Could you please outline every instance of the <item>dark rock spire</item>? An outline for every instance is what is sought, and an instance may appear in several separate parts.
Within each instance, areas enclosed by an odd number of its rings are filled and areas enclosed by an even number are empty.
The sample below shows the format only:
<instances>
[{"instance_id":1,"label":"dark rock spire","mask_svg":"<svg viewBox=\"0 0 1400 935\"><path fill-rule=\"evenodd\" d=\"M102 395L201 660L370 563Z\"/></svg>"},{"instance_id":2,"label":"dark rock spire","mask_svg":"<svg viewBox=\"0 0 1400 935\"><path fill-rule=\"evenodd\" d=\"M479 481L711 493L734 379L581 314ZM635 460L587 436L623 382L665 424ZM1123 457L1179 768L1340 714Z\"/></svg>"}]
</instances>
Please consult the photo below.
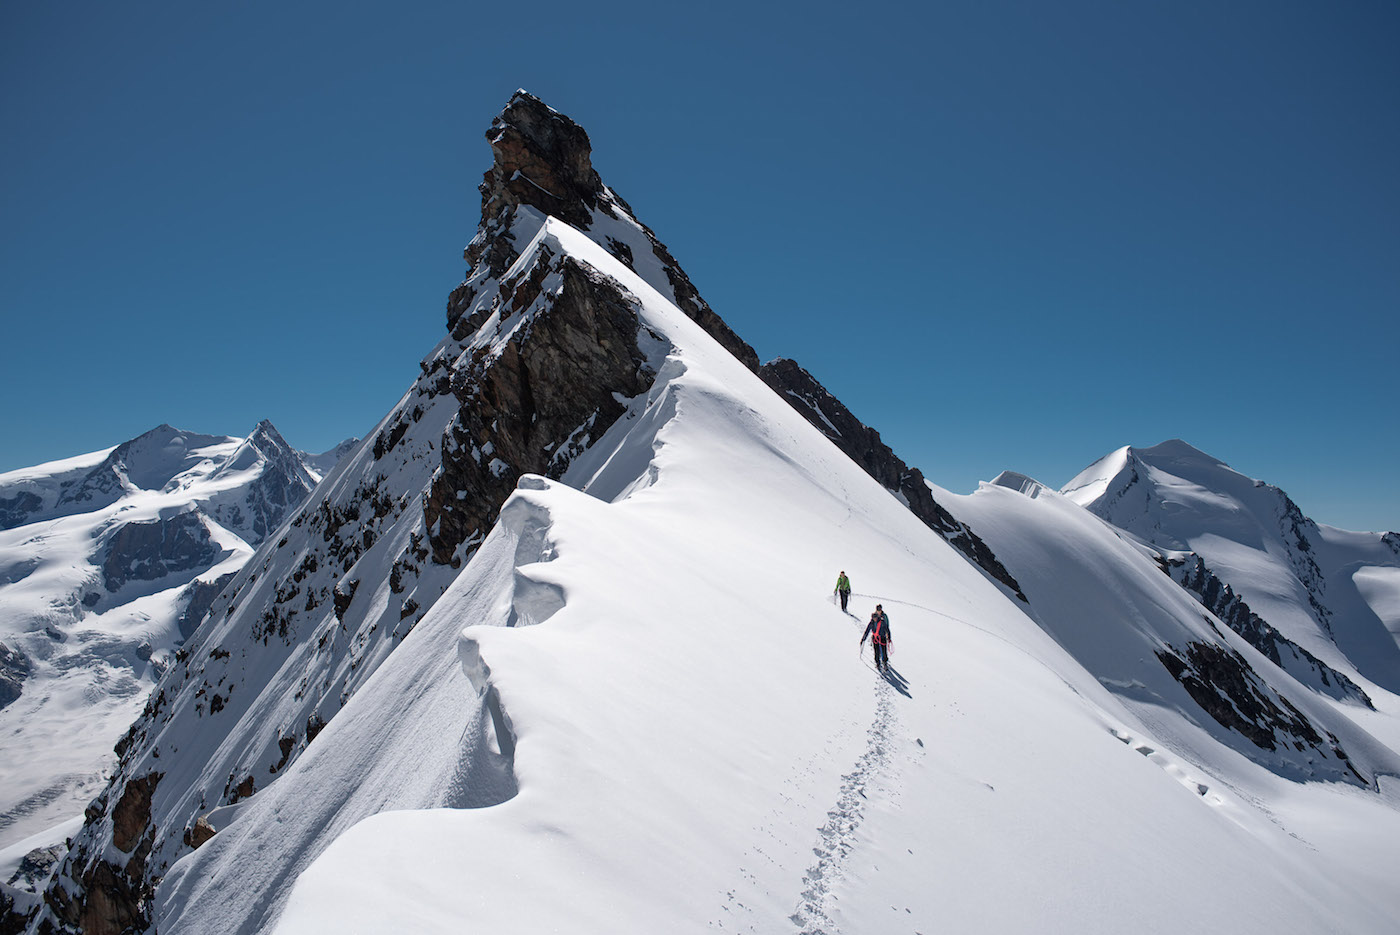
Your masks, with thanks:
<instances>
[{"instance_id":1,"label":"dark rock spire","mask_svg":"<svg viewBox=\"0 0 1400 935\"><path fill-rule=\"evenodd\" d=\"M500 277L517 257L520 245L509 235L513 218L522 206L557 218L588 234L626 265L641 272L637 248L651 253L665 278L650 283L673 297L677 306L755 373L760 365L756 353L707 304L680 265L650 228L637 219L629 204L604 184L592 165L590 140L581 126L522 89L518 89L484 135L492 148L493 162L479 187L482 197L482 218L476 235L463 253L474 270L484 265L493 277ZM638 242L630 246L593 231L600 216L619 221L637 231ZM474 294L466 282L448 297L448 327L453 328Z\"/></svg>"},{"instance_id":2,"label":"dark rock spire","mask_svg":"<svg viewBox=\"0 0 1400 935\"><path fill-rule=\"evenodd\" d=\"M585 231L591 225L591 210L597 208L605 186L591 164L591 144L584 129L524 90L518 90L485 133L495 158L480 187L483 219L495 217L507 206L529 205Z\"/></svg>"}]
</instances>

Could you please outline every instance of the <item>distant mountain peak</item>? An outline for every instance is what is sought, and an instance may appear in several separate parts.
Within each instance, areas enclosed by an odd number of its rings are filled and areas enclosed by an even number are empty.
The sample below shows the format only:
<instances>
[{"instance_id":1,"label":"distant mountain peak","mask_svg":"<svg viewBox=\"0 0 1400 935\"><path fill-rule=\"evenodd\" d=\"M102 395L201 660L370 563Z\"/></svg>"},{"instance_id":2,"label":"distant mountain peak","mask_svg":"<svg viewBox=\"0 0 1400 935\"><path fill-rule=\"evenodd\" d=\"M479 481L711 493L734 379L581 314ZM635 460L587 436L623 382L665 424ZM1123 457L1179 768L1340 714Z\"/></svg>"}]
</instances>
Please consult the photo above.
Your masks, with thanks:
<instances>
[{"instance_id":1,"label":"distant mountain peak","mask_svg":"<svg viewBox=\"0 0 1400 935\"><path fill-rule=\"evenodd\" d=\"M1147 463L1161 462L1194 463L1211 467L1229 467L1224 462L1178 438L1173 438L1147 448L1127 448L1129 455Z\"/></svg>"}]
</instances>

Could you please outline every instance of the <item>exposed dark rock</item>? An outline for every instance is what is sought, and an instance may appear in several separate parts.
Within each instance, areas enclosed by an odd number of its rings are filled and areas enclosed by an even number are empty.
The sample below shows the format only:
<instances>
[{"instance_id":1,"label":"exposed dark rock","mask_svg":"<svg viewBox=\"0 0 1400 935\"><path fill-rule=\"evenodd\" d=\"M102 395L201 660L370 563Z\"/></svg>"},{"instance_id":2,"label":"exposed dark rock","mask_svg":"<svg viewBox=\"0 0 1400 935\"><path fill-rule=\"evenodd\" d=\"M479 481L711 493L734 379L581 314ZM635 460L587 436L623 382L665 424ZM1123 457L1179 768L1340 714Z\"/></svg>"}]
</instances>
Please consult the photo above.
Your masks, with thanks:
<instances>
[{"instance_id":1,"label":"exposed dark rock","mask_svg":"<svg viewBox=\"0 0 1400 935\"><path fill-rule=\"evenodd\" d=\"M630 269L635 271L634 256L630 246L609 236L606 240L606 249L621 262Z\"/></svg>"},{"instance_id":2,"label":"exposed dark rock","mask_svg":"<svg viewBox=\"0 0 1400 935\"><path fill-rule=\"evenodd\" d=\"M759 376L780 396L887 490L902 496L913 513L990 576L1005 585L1022 601L1027 601L1018 583L986 544L970 528L953 517L934 497L919 469L909 467L882 441L878 432L860 421L807 371L791 359L779 358L761 366Z\"/></svg>"},{"instance_id":3,"label":"exposed dark rock","mask_svg":"<svg viewBox=\"0 0 1400 935\"><path fill-rule=\"evenodd\" d=\"M50 876L55 866L68 849L60 843L48 847L32 849L23 857L14 875L6 882L12 885L20 885L29 890L34 890Z\"/></svg>"},{"instance_id":4,"label":"exposed dark rock","mask_svg":"<svg viewBox=\"0 0 1400 935\"><path fill-rule=\"evenodd\" d=\"M55 918L70 930L89 935L123 935L146 930L150 924L150 911L153 889L146 876L146 865L154 840L154 828L150 827L152 796L163 774L151 773L129 782L111 813L113 847L131 855L123 864L115 864L101 857L88 864L81 848L75 848L64 862L64 871L75 876L81 886L75 895L62 885L50 885L45 893L45 901Z\"/></svg>"},{"instance_id":5,"label":"exposed dark rock","mask_svg":"<svg viewBox=\"0 0 1400 935\"><path fill-rule=\"evenodd\" d=\"M605 185L591 164L591 145L584 129L525 91L518 91L485 134L495 158L480 187L482 198L482 227L464 254L470 266L485 262L494 276L501 276L518 256L514 242L501 235L522 204L561 219L581 230L590 230L595 210L636 224L645 234L665 272L678 306L751 370L758 371L757 355L706 303L678 263L650 229L637 220L628 203ZM457 335L457 320L472 299L460 286L448 302L448 327ZM610 252L632 266L631 247L624 252L614 246Z\"/></svg>"},{"instance_id":6,"label":"exposed dark rock","mask_svg":"<svg viewBox=\"0 0 1400 935\"><path fill-rule=\"evenodd\" d=\"M297 738L295 733L288 735L280 735L278 741L278 746L281 754L279 760L269 768L270 773L275 774L285 766L296 746Z\"/></svg>"},{"instance_id":7,"label":"exposed dark rock","mask_svg":"<svg viewBox=\"0 0 1400 935\"><path fill-rule=\"evenodd\" d=\"M377 436L373 448L374 459L379 460L395 448L405 435L411 423L407 418L400 418L396 423L388 427Z\"/></svg>"},{"instance_id":8,"label":"exposed dark rock","mask_svg":"<svg viewBox=\"0 0 1400 935\"><path fill-rule=\"evenodd\" d=\"M170 518L143 523L127 523L113 533L107 545L107 555L103 563L104 584L108 591L115 592L130 580L155 580L177 572L187 572L210 566L221 552L197 513L191 511L178 514Z\"/></svg>"},{"instance_id":9,"label":"exposed dark rock","mask_svg":"<svg viewBox=\"0 0 1400 935\"><path fill-rule=\"evenodd\" d=\"M42 499L31 492L21 491L10 497L0 497L0 529L10 529L27 523L31 515L39 510L43 504Z\"/></svg>"},{"instance_id":10,"label":"exposed dark rock","mask_svg":"<svg viewBox=\"0 0 1400 935\"><path fill-rule=\"evenodd\" d=\"M216 518L244 531L248 540L255 545L277 528L290 512L301 505L317 483L298 454L285 440L269 421L263 419L218 473L223 474L248 469L260 459L264 462L263 470L247 487L239 503L219 506L215 512Z\"/></svg>"},{"instance_id":11,"label":"exposed dark rock","mask_svg":"<svg viewBox=\"0 0 1400 935\"><path fill-rule=\"evenodd\" d=\"M138 842L150 819L152 796L163 774L151 773L128 783L122 795L112 812L113 834L113 843L120 851L131 852Z\"/></svg>"},{"instance_id":12,"label":"exposed dark rock","mask_svg":"<svg viewBox=\"0 0 1400 935\"><path fill-rule=\"evenodd\" d=\"M56 866L68 849L64 844L58 844L47 847L31 850L21 860L14 874L6 881L0 883L0 935L17 935L25 930L38 912L41 904L40 894L48 883Z\"/></svg>"},{"instance_id":13,"label":"exposed dark rock","mask_svg":"<svg viewBox=\"0 0 1400 935\"><path fill-rule=\"evenodd\" d=\"M76 931L86 935L129 935L149 929L151 901L154 895L153 887L143 882L144 863L137 854L124 868L100 860L91 865L80 878L82 889L76 898L63 887L50 886L45 895L46 902L57 918L68 925L68 931Z\"/></svg>"},{"instance_id":14,"label":"exposed dark rock","mask_svg":"<svg viewBox=\"0 0 1400 935\"><path fill-rule=\"evenodd\" d=\"M1325 590L1325 579L1316 562L1308 532L1318 533L1316 524L1302 513L1300 509L1281 489L1256 481L1257 486L1265 486L1273 490L1281 501L1279 512L1279 528L1285 544L1289 546L1287 553L1295 574L1304 587L1310 604L1318 621L1328 633L1332 633L1332 612L1323 601Z\"/></svg>"},{"instance_id":15,"label":"exposed dark rock","mask_svg":"<svg viewBox=\"0 0 1400 935\"><path fill-rule=\"evenodd\" d=\"M1164 570L1208 609L1272 661L1306 683L1335 698L1356 700L1374 710L1374 704L1365 691L1352 680L1286 637L1252 611L1230 586L1217 577L1206 565L1199 555L1192 553L1185 557L1159 560Z\"/></svg>"},{"instance_id":16,"label":"exposed dark rock","mask_svg":"<svg viewBox=\"0 0 1400 935\"><path fill-rule=\"evenodd\" d=\"M442 462L424 506L433 560L441 565L459 561L458 547L485 537L500 507L524 472L560 477L574 455L599 436L626 410L616 397L634 397L648 390L654 378L636 341L639 327L635 300L615 282L569 257L555 258L543 252L536 263L561 274L562 288L536 316L529 328L506 343L497 354L489 347L480 348L455 390L462 406L442 443ZM518 301L521 291L538 293L532 269L516 280L516 291L502 297L508 302Z\"/></svg>"},{"instance_id":17,"label":"exposed dark rock","mask_svg":"<svg viewBox=\"0 0 1400 935\"><path fill-rule=\"evenodd\" d=\"M188 639L194 632L207 613L213 602L226 585L235 577L236 572L230 572L211 582L195 580L185 589L184 598L187 602L185 608L178 621L182 639Z\"/></svg>"},{"instance_id":18,"label":"exposed dark rock","mask_svg":"<svg viewBox=\"0 0 1400 935\"><path fill-rule=\"evenodd\" d=\"M12 887L0 883L0 935L20 935L25 931L37 912L37 905L26 912L17 903L16 897Z\"/></svg>"},{"instance_id":19,"label":"exposed dark rock","mask_svg":"<svg viewBox=\"0 0 1400 935\"><path fill-rule=\"evenodd\" d=\"M333 603L337 619L343 619L345 613L353 600L354 595L360 583L358 579L348 581L343 579L336 583L333 593Z\"/></svg>"},{"instance_id":20,"label":"exposed dark rock","mask_svg":"<svg viewBox=\"0 0 1400 935\"><path fill-rule=\"evenodd\" d=\"M582 127L526 92L518 91L485 133L495 158L481 185L483 218L495 218L503 208L526 204L586 231L591 224L591 209L597 208L605 186L591 164L591 143Z\"/></svg>"},{"instance_id":21,"label":"exposed dark rock","mask_svg":"<svg viewBox=\"0 0 1400 935\"><path fill-rule=\"evenodd\" d=\"M233 787L229 800L231 804L250 797L256 793L256 785L254 777L250 774Z\"/></svg>"},{"instance_id":22,"label":"exposed dark rock","mask_svg":"<svg viewBox=\"0 0 1400 935\"><path fill-rule=\"evenodd\" d=\"M1241 654L1215 643L1191 642L1182 651L1169 646L1155 653L1163 665L1201 708L1222 726L1238 733L1262 750L1276 751L1282 743L1301 750L1303 745L1314 748L1325 757L1335 757L1349 772L1344 775L1364 785L1370 785L1356 770L1334 736L1323 737L1307 717L1282 695L1269 690Z\"/></svg>"},{"instance_id":23,"label":"exposed dark rock","mask_svg":"<svg viewBox=\"0 0 1400 935\"><path fill-rule=\"evenodd\" d=\"M191 826L186 828L183 839L185 844L195 850L214 837L217 832L204 816L200 815Z\"/></svg>"},{"instance_id":24,"label":"exposed dark rock","mask_svg":"<svg viewBox=\"0 0 1400 935\"><path fill-rule=\"evenodd\" d=\"M20 698L24 680L31 671L31 663L27 656L19 650L12 649L0 642L0 709Z\"/></svg>"}]
</instances>

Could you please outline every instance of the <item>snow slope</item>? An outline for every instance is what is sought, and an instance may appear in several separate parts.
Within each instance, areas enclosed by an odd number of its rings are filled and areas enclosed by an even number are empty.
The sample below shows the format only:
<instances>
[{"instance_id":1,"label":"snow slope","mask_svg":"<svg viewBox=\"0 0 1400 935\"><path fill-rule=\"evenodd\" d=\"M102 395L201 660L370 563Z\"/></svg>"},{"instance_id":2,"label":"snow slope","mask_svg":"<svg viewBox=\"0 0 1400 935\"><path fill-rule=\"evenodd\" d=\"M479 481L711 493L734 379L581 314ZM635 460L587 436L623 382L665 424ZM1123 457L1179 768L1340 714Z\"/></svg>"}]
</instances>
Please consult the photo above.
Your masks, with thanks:
<instances>
[{"instance_id":1,"label":"snow slope","mask_svg":"<svg viewBox=\"0 0 1400 935\"><path fill-rule=\"evenodd\" d=\"M1400 818L1395 754L1317 704L1307 710L1340 731L1378 787L1290 780L1235 752L1183 713L1194 706L1182 692L1153 705L1112 690L1085 665L673 308L561 222L550 220L544 240L616 278L643 301L645 325L671 342L665 376L559 483L526 477L477 557L324 734L331 743L306 756L206 848L175 865L161 898L170 912L193 890L225 893L200 921L216 931L256 931L224 876L272 847L323 853L300 875L277 932L467 931L1122 931L1388 931L1400 904L1374 860L1393 857ZM1120 554L1127 586L1165 604L1155 623L1203 638L1200 609L1165 576ZM882 680L853 653L863 617L878 599L892 615L897 675ZM1052 552L1011 569L1021 581L1057 579L1078 564ZM852 619L826 599L836 568L846 567L858 589ZM1313 813L1347 816L1349 832L1303 841ZM1069 503L1046 527L1068 534L1100 522ZM985 531L1015 517L1019 493L974 520ZM1121 606L1093 623L1103 635L1132 622ZM299 819L297 803L311 802L335 824ZM169 925L191 924L195 916L161 915ZM1105 529L1090 547L1113 551Z\"/></svg>"},{"instance_id":2,"label":"snow slope","mask_svg":"<svg viewBox=\"0 0 1400 935\"><path fill-rule=\"evenodd\" d=\"M1188 550L1199 555L1218 577L1232 586L1264 620L1310 652L1340 670L1361 678L1368 691L1374 686L1393 692L1400 690L1400 648L1394 635L1400 631L1400 538L1393 533L1355 533L1322 526L1305 517L1281 489L1246 476L1184 442L1173 440L1147 449L1123 448L1094 463L1063 488L1066 495L1113 525L1165 550Z\"/></svg>"},{"instance_id":3,"label":"snow slope","mask_svg":"<svg viewBox=\"0 0 1400 935\"><path fill-rule=\"evenodd\" d=\"M189 433L164 425L111 449L0 475L0 504L9 504L0 533L0 642L27 660L17 699L0 708L0 844L8 844L80 812L106 782L105 770L113 764L112 746L139 713L153 684L171 663L175 649L193 629L221 579L239 569L263 537L315 485L312 477L269 423L261 423L247 439Z\"/></svg>"},{"instance_id":4,"label":"snow slope","mask_svg":"<svg viewBox=\"0 0 1400 935\"><path fill-rule=\"evenodd\" d=\"M1374 727L1392 722L1391 694L1379 689L1377 711L1317 696L1234 636L1152 562L1152 550L1029 480L968 497L967 511L1027 590L1025 603L985 576L756 376L756 356L711 313L667 251L592 171L582 129L519 92L486 134L497 160L483 183L483 222L466 253L473 269L449 299L448 331L402 399L235 576L126 737L116 777L94 804L30 928L222 933L538 931L975 932L1390 932L1400 901L1388 877L1400 838L1397 754ZM878 677L856 641L877 601L892 617L895 673ZM835 608L829 590L843 567L856 585L851 616ZM1237 699L1278 718L1224 722ZM1361 577L1381 604L1387 584Z\"/></svg>"}]
</instances>

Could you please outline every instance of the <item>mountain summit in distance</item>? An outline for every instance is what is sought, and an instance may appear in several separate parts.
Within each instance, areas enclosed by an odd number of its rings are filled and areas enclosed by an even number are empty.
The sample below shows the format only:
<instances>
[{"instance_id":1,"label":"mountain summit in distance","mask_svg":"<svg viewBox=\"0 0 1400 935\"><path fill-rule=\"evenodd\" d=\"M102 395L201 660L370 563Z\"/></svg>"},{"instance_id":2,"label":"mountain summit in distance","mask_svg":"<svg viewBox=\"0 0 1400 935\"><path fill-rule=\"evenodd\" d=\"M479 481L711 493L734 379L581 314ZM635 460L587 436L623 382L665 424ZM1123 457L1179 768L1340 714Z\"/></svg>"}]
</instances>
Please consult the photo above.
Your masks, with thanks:
<instances>
[{"instance_id":1,"label":"mountain summit in distance","mask_svg":"<svg viewBox=\"0 0 1400 935\"><path fill-rule=\"evenodd\" d=\"M793 361L764 364L710 307L667 248L592 168L589 137L571 120L522 90L490 124L481 218L465 254L472 268L449 296L446 329L397 405L278 523L217 593L122 738L112 779L59 841L49 869L11 878L7 925L31 932L327 933L352 931L793 932L1072 931L1180 931L1389 932L1400 910L1390 871L1400 834L1400 698L1379 666L1333 640L1353 606L1311 525L1204 455L1173 475L1183 451L1105 461L1065 494L1010 471L966 497L935 487ZM892 671L875 672L861 635L877 605L890 617ZM1251 636L1251 613L1323 665L1281 664ZM1377 561L1346 573L1386 625L1388 566ZM1321 587L1280 590L1302 557L1314 556ZM1190 491L1191 516L1162 530L1180 491ZM843 568L854 585L847 615L831 588ZM1254 537L1234 504L1260 519Z\"/></svg>"},{"instance_id":2,"label":"mountain summit in distance","mask_svg":"<svg viewBox=\"0 0 1400 935\"><path fill-rule=\"evenodd\" d=\"M1390 692L1400 691L1400 652L1395 639L1400 630L1400 534L1345 531L1314 522L1278 487L1249 477L1178 439L1147 448L1124 447L1097 461L1065 486L1064 494L1109 523L1163 550L1177 567L1204 581L1206 574L1226 585L1274 630L1330 666L1359 675Z\"/></svg>"},{"instance_id":3,"label":"mountain summit in distance","mask_svg":"<svg viewBox=\"0 0 1400 935\"><path fill-rule=\"evenodd\" d=\"M293 451L270 422L262 420L246 438L198 434L164 424L107 450L0 474L0 712L7 754L0 766L0 842L9 844L81 812L105 782L103 770L113 763L112 746L141 710L147 694L168 668L218 592L274 528L307 497L320 475L301 453Z\"/></svg>"}]
</instances>

